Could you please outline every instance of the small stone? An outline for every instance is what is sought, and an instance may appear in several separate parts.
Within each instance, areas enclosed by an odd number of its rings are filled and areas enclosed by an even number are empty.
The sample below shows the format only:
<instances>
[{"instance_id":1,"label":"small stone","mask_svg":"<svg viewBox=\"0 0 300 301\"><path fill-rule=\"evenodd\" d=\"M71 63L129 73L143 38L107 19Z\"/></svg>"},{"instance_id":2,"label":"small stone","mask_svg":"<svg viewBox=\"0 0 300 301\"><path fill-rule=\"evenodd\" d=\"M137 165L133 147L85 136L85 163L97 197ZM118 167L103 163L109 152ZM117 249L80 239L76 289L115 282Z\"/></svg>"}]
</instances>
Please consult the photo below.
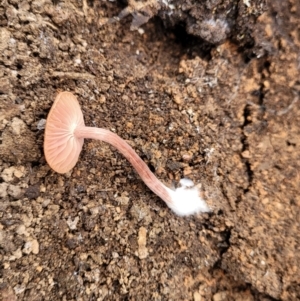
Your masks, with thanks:
<instances>
[{"instance_id":1,"label":"small stone","mask_svg":"<svg viewBox=\"0 0 300 301\"><path fill-rule=\"evenodd\" d=\"M3 265L3 269L6 270L10 269L10 263L8 262L4 262Z\"/></svg>"},{"instance_id":2,"label":"small stone","mask_svg":"<svg viewBox=\"0 0 300 301\"><path fill-rule=\"evenodd\" d=\"M23 225L21 225L16 229L16 233L19 235L24 235L26 233L27 234L26 228L25 225L21 224Z\"/></svg>"},{"instance_id":3,"label":"small stone","mask_svg":"<svg viewBox=\"0 0 300 301\"><path fill-rule=\"evenodd\" d=\"M31 241L27 242L26 242L22 251L24 254L30 254L32 251L32 245Z\"/></svg>"},{"instance_id":4,"label":"small stone","mask_svg":"<svg viewBox=\"0 0 300 301\"><path fill-rule=\"evenodd\" d=\"M32 253L34 254L38 254L39 252L39 244L37 240L33 240L32 243Z\"/></svg>"},{"instance_id":5,"label":"small stone","mask_svg":"<svg viewBox=\"0 0 300 301\"><path fill-rule=\"evenodd\" d=\"M200 296L199 292L194 292L193 297L194 297L194 301L201 301L201 294Z\"/></svg>"},{"instance_id":6,"label":"small stone","mask_svg":"<svg viewBox=\"0 0 300 301\"><path fill-rule=\"evenodd\" d=\"M9 185L8 188L7 193L8 191L8 194L16 199L18 199L20 196L22 191L20 187L15 185Z\"/></svg>"},{"instance_id":7,"label":"small stone","mask_svg":"<svg viewBox=\"0 0 300 301\"><path fill-rule=\"evenodd\" d=\"M103 95L101 95L99 99L99 103L102 104L106 102L106 97Z\"/></svg>"},{"instance_id":8,"label":"small stone","mask_svg":"<svg viewBox=\"0 0 300 301\"><path fill-rule=\"evenodd\" d=\"M39 244L37 240L31 240L26 242L22 251L24 252L22 253L29 255L30 253L37 254L39 253Z\"/></svg>"},{"instance_id":9,"label":"small stone","mask_svg":"<svg viewBox=\"0 0 300 301\"><path fill-rule=\"evenodd\" d=\"M42 207L44 208L48 207L49 203L50 205L51 200L49 199L45 199L42 203Z\"/></svg>"},{"instance_id":10,"label":"small stone","mask_svg":"<svg viewBox=\"0 0 300 301\"><path fill-rule=\"evenodd\" d=\"M14 171L14 175L16 178L20 178L24 176L24 170L25 170L24 166L22 166L20 167L15 169Z\"/></svg>"},{"instance_id":11,"label":"small stone","mask_svg":"<svg viewBox=\"0 0 300 301\"><path fill-rule=\"evenodd\" d=\"M180 95L173 95L173 99L175 103L179 105L183 103L182 96Z\"/></svg>"},{"instance_id":12,"label":"small stone","mask_svg":"<svg viewBox=\"0 0 300 301\"><path fill-rule=\"evenodd\" d=\"M220 292L216 293L213 297L213 301L223 301L228 300L227 297L227 292L225 291Z\"/></svg>"},{"instance_id":13,"label":"small stone","mask_svg":"<svg viewBox=\"0 0 300 301\"><path fill-rule=\"evenodd\" d=\"M76 230L77 228L77 224L79 220L79 219L78 215L77 217L74 217L76 218L72 221L71 217L68 218L67 223L71 231L72 230Z\"/></svg>"},{"instance_id":14,"label":"small stone","mask_svg":"<svg viewBox=\"0 0 300 301\"><path fill-rule=\"evenodd\" d=\"M129 101L129 97L128 96L124 94L123 96L122 94L122 100L125 102Z\"/></svg>"},{"instance_id":15,"label":"small stone","mask_svg":"<svg viewBox=\"0 0 300 301\"><path fill-rule=\"evenodd\" d=\"M138 235L138 247L139 245L138 251L138 255L140 259L144 259L148 257L148 251L146 247L146 241L147 229L144 227L140 227Z\"/></svg>"},{"instance_id":16,"label":"small stone","mask_svg":"<svg viewBox=\"0 0 300 301\"><path fill-rule=\"evenodd\" d=\"M25 291L26 287L23 285L16 285L14 288L15 294L18 294L16 295L23 293Z\"/></svg>"},{"instance_id":17,"label":"small stone","mask_svg":"<svg viewBox=\"0 0 300 301\"><path fill-rule=\"evenodd\" d=\"M119 254L116 252L112 252L112 256L114 259L119 258Z\"/></svg>"},{"instance_id":18,"label":"small stone","mask_svg":"<svg viewBox=\"0 0 300 301\"><path fill-rule=\"evenodd\" d=\"M8 184L6 183L1 183L0 186L0 198L5 198L7 196L7 192Z\"/></svg>"},{"instance_id":19,"label":"small stone","mask_svg":"<svg viewBox=\"0 0 300 301\"><path fill-rule=\"evenodd\" d=\"M46 123L46 119L40 119L37 124L37 129L39 130L43 130L45 127Z\"/></svg>"},{"instance_id":20,"label":"small stone","mask_svg":"<svg viewBox=\"0 0 300 301\"><path fill-rule=\"evenodd\" d=\"M133 127L134 127L132 122L128 122L127 121L126 126L128 129L133 129Z\"/></svg>"},{"instance_id":21,"label":"small stone","mask_svg":"<svg viewBox=\"0 0 300 301\"><path fill-rule=\"evenodd\" d=\"M246 151L242 152L242 157L247 159L251 158L251 154L250 154L249 150L244 150Z\"/></svg>"},{"instance_id":22,"label":"small stone","mask_svg":"<svg viewBox=\"0 0 300 301\"><path fill-rule=\"evenodd\" d=\"M193 157L194 156L190 153L185 153L182 155L182 159L185 161L190 161Z\"/></svg>"},{"instance_id":23,"label":"small stone","mask_svg":"<svg viewBox=\"0 0 300 301\"><path fill-rule=\"evenodd\" d=\"M99 214L100 209L99 206L96 206L89 208L89 213L90 211L91 215L95 216L95 215Z\"/></svg>"},{"instance_id":24,"label":"small stone","mask_svg":"<svg viewBox=\"0 0 300 301\"><path fill-rule=\"evenodd\" d=\"M0 231L0 246L4 243L5 239L5 232L1 230Z\"/></svg>"},{"instance_id":25,"label":"small stone","mask_svg":"<svg viewBox=\"0 0 300 301\"><path fill-rule=\"evenodd\" d=\"M6 28L2 27L0 29L0 51L1 53L8 47L10 38L10 33Z\"/></svg>"},{"instance_id":26,"label":"small stone","mask_svg":"<svg viewBox=\"0 0 300 301\"><path fill-rule=\"evenodd\" d=\"M1 174L2 179L6 182L10 182L12 181L14 177L13 176L15 169L15 167L10 167L5 169L4 169Z\"/></svg>"},{"instance_id":27,"label":"small stone","mask_svg":"<svg viewBox=\"0 0 300 301\"><path fill-rule=\"evenodd\" d=\"M13 119L13 120L11 124L12 133L17 136L20 136L24 131L24 130L26 127L25 122L20 119L16 117L14 118Z\"/></svg>"},{"instance_id":28,"label":"small stone","mask_svg":"<svg viewBox=\"0 0 300 301\"><path fill-rule=\"evenodd\" d=\"M43 267L41 266L37 266L36 269L37 272L41 272L43 269Z\"/></svg>"}]
</instances>

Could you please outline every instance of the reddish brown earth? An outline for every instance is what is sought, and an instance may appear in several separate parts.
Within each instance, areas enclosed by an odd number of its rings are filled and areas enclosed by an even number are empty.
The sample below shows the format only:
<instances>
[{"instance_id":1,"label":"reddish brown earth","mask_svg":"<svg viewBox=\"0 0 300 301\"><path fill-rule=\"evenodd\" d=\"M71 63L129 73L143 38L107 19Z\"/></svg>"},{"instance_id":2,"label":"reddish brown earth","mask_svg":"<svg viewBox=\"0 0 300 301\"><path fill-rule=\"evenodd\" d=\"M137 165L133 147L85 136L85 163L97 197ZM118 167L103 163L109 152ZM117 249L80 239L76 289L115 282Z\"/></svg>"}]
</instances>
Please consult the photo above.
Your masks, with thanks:
<instances>
[{"instance_id":1,"label":"reddish brown earth","mask_svg":"<svg viewBox=\"0 0 300 301\"><path fill-rule=\"evenodd\" d=\"M0 300L217 300L300 300L300 294L300 147L300 21L300 5L297 0L281 1L239 0L175 1L122 2L75 0L1 0L0 8ZM69 174L60 175L50 170L43 155L44 122L57 92L67 90L76 94L83 109L87 125L108 128L127 140L159 178L166 183L175 183L185 176L202 185L202 193L213 213L185 218L175 216L143 183L126 160L116 150L104 143L87 140L78 163Z\"/></svg>"}]
</instances>

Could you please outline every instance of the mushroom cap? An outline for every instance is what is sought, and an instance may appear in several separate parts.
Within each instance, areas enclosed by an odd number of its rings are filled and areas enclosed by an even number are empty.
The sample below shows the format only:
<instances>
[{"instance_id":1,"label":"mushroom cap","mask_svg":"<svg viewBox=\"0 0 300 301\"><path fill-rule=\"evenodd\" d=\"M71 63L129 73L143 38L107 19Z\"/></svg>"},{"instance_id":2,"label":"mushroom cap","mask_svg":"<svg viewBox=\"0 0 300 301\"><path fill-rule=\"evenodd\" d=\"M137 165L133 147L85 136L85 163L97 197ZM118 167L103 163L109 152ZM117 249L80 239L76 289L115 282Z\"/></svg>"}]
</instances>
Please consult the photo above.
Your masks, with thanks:
<instances>
[{"instance_id":1,"label":"mushroom cap","mask_svg":"<svg viewBox=\"0 0 300 301\"><path fill-rule=\"evenodd\" d=\"M85 126L82 112L79 104L75 96L71 93L65 91L58 94L50 111L46 122L44 144L44 152L46 160L50 167L55 171L59 173L65 173L71 170L76 165L84 142L84 138L77 138L75 134L75 128Z\"/></svg>"}]
</instances>

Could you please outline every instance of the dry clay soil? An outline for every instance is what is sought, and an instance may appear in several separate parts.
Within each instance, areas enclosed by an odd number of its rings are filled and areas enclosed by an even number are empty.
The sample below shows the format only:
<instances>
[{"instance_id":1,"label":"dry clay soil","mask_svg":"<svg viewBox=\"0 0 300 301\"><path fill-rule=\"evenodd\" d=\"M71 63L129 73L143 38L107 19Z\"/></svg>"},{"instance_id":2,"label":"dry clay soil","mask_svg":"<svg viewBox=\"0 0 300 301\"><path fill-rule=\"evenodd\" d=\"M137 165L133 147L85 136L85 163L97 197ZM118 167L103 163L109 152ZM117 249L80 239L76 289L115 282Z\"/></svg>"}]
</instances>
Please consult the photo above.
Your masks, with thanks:
<instances>
[{"instance_id":1,"label":"dry clay soil","mask_svg":"<svg viewBox=\"0 0 300 301\"><path fill-rule=\"evenodd\" d=\"M299 192L300 170L300 5L298 0L264 2L260 1L186 1L149 1L143 4L107 1L0 0L0 300L214 300L300 300L300 196ZM212 209L210 213L185 218L176 216L143 183L129 164L115 149L104 143L86 140L79 162L70 173L60 175L49 169L43 154L43 143L45 119L57 93L64 90L72 91L79 99L87 125L107 128L118 134L128 142L162 181L172 186L185 176L200 184L202 195Z\"/></svg>"}]
</instances>

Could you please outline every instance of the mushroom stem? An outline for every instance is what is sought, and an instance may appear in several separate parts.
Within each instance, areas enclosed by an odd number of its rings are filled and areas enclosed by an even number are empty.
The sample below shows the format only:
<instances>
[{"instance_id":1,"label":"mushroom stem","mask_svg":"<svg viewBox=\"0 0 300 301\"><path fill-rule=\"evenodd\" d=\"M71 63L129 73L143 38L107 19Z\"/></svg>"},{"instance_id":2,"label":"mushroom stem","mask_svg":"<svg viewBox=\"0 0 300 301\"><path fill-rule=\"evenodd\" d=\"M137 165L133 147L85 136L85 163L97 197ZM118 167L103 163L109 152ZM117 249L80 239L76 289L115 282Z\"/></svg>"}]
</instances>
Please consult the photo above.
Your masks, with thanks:
<instances>
[{"instance_id":1,"label":"mushroom stem","mask_svg":"<svg viewBox=\"0 0 300 301\"><path fill-rule=\"evenodd\" d=\"M90 127L82 126L78 126L75 130L74 135L78 138L83 138L100 140L108 143L116 148L131 164L148 187L151 190L156 194L169 206L172 204L172 201L170 193L170 189L165 186L150 170L146 164L138 155L131 146L116 134L106 129Z\"/></svg>"}]
</instances>

